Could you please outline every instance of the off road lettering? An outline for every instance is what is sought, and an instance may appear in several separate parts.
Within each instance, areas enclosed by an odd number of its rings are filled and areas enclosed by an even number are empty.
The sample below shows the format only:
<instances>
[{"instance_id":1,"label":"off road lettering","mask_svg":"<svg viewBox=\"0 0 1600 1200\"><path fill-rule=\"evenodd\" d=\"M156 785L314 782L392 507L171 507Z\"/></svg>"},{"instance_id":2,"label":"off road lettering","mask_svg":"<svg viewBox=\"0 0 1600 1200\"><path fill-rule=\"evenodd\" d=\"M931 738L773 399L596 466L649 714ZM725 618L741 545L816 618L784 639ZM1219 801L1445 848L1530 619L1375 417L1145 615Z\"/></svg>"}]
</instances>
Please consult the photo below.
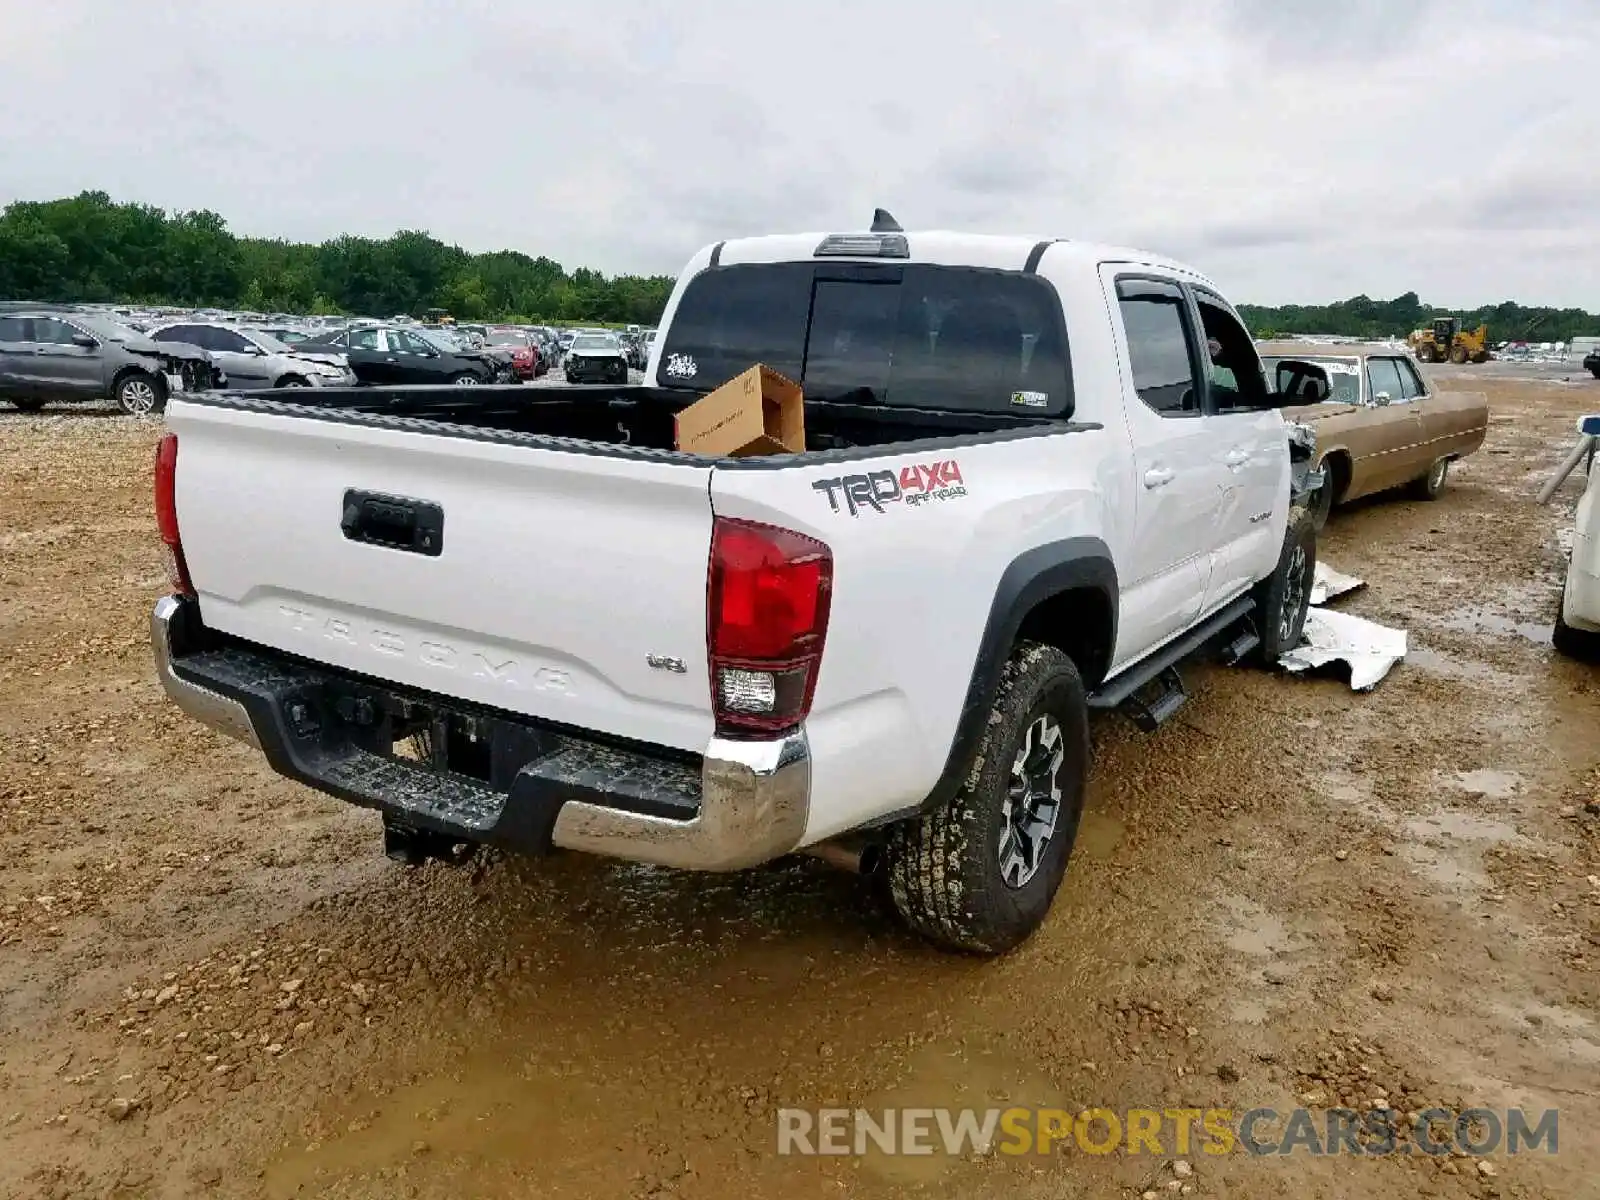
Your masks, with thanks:
<instances>
[{"instance_id":1,"label":"off road lettering","mask_svg":"<svg viewBox=\"0 0 1600 1200\"><path fill-rule=\"evenodd\" d=\"M883 514L886 505L902 501L914 506L931 501L951 499L967 495L960 469L955 459L932 463L912 464L896 469L887 469L814 481L811 487L827 495L831 511L838 512L842 507L852 516L858 516L864 507Z\"/></svg>"}]
</instances>

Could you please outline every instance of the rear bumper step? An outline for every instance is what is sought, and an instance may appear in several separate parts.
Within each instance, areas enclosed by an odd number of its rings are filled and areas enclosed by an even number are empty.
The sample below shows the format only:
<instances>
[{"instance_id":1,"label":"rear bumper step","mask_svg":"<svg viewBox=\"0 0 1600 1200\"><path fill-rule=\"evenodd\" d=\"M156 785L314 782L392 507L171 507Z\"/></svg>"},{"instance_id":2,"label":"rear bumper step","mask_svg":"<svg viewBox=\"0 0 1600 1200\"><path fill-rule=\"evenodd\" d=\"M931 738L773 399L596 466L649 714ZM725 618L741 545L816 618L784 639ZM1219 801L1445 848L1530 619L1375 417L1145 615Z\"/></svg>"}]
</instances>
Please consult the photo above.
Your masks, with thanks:
<instances>
[{"instance_id":1,"label":"rear bumper step","mask_svg":"<svg viewBox=\"0 0 1600 1200\"><path fill-rule=\"evenodd\" d=\"M381 810L390 823L424 832L531 853L545 853L551 846L686 869L729 870L752 866L790 852L799 844L809 814L810 752L803 731L769 741L711 740L699 762L591 741L514 715L486 711L441 697L398 689L296 659L263 647L219 639L203 628L197 603L179 596L159 600L152 616L152 643L159 678L169 697L191 717L259 749L279 773L356 804Z\"/></svg>"}]
</instances>

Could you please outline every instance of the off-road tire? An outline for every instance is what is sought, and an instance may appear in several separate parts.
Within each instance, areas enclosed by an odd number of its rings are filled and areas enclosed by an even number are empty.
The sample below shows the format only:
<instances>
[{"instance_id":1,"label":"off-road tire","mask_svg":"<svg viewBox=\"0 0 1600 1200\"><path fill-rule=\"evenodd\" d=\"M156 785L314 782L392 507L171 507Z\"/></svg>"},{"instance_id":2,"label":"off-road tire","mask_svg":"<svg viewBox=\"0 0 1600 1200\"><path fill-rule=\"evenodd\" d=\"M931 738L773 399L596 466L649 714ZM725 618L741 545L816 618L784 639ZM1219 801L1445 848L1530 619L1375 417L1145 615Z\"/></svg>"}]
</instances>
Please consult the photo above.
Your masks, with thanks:
<instances>
[{"instance_id":1,"label":"off-road tire","mask_svg":"<svg viewBox=\"0 0 1600 1200\"><path fill-rule=\"evenodd\" d=\"M1427 474L1412 481L1408 486L1408 492L1413 498L1431 501L1439 499L1443 493L1447 482L1450 463L1450 459L1439 459L1432 464Z\"/></svg>"},{"instance_id":2,"label":"off-road tire","mask_svg":"<svg viewBox=\"0 0 1600 1200\"><path fill-rule=\"evenodd\" d=\"M1316 531L1312 514L1304 507L1296 506L1291 508L1280 559L1272 575L1255 586L1254 596L1256 603L1255 620L1260 642L1255 654L1259 665L1275 665L1281 656L1300 643L1308 610L1316 563Z\"/></svg>"},{"instance_id":3,"label":"off-road tire","mask_svg":"<svg viewBox=\"0 0 1600 1200\"><path fill-rule=\"evenodd\" d=\"M1452 348L1449 354L1449 360L1452 364L1459 365L1464 365L1469 361L1470 355L1465 347L1457 346Z\"/></svg>"},{"instance_id":4,"label":"off-road tire","mask_svg":"<svg viewBox=\"0 0 1600 1200\"><path fill-rule=\"evenodd\" d=\"M1422 363L1430 363L1436 361L1436 357L1431 346L1425 343L1418 346L1415 351L1415 355L1418 361Z\"/></svg>"},{"instance_id":5,"label":"off-road tire","mask_svg":"<svg viewBox=\"0 0 1600 1200\"><path fill-rule=\"evenodd\" d=\"M12 398L10 402L16 410L26 413L34 413L40 411L46 405L46 400L35 397L23 397L19 398Z\"/></svg>"},{"instance_id":6,"label":"off-road tire","mask_svg":"<svg viewBox=\"0 0 1600 1200\"><path fill-rule=\"evenodd\" d=\"M1043 922L1064 875L1080 821L1090 759L1088 708L1082 680L1073 661L1058 648L1034 642L1019 642L1004 666L983 735L966 781L947 804L890 828L884 849L890 900L903 920L918 934L947 949L982 955L998 955L1018 946ZM1000 856L1006 811L1020 752L1042 718L1058 729L1063 758L1053 777L1060 796L1053 828L1042 846L1034 873L1015 887L1003 876Z\"/></svg>"}]
</instances>

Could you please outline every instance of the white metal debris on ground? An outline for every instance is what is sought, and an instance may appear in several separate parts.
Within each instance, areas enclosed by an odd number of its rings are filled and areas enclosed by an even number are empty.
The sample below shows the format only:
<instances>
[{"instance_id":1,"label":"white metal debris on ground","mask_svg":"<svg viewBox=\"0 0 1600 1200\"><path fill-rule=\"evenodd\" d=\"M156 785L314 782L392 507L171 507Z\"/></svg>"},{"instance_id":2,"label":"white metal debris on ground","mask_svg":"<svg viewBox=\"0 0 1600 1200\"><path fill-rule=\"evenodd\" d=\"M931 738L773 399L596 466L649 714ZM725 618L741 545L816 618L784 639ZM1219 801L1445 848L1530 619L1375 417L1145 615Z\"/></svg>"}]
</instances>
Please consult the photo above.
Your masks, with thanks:
<instances>
[{"instance_id":1,"label":"white metal debris on ground","mask_svg":"<svg viewBox=\"0 0 1600 1200\"><path fill-rule=\"evenodd\" d=\"M1319 606L1334 598L1365 587L1365 581L1342 573L1323 562L1318 562L1316 566L1310 601L1311 606Z\"/></svg>"},{"instance_id":2,"label":"white metal debris on ground","mask_svg":"<svg viewBox=\"0 0 1600 1200\"><path fill-rule=\"evenodd\" d=\"M1364 587L1364 581L1341 573L1322 563L1318 563L1302 643L1279 658L1280 665L1292 672L1302 672L1336 662L1345 662L1350 668L1352 690L1367 691L1374 687L1407 652L1407 633L1352 615L1318 607L1329 600Z\"/></svg>"},{"instance_id":3,"label":"white metal debris on ground","mask_svg":"<svg viewBox=\"0 0 1600 1200\"><path fill-rule=\"evenodd\" d=\"M1279 658L1280 665L1293 672L1301 672L1341 660L1349 665L1353 691L1367 691L1374 687L1407 652L1407 634L1352 615L1313 607L1308 611L1302 644Z\"/></svg>"}]
</instances>

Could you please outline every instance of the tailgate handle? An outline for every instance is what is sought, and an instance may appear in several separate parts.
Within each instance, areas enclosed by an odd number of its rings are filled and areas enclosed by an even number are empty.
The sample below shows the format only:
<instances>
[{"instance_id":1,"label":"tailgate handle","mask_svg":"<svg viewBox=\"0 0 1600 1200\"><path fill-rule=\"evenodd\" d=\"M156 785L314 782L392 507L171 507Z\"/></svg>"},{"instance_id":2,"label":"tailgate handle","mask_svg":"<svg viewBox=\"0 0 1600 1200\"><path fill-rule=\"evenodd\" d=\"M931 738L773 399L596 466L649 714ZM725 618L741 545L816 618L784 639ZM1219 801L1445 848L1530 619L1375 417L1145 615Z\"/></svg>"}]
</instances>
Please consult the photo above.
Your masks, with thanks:
<instances>
[{"instance_id":1,"label":"tailgate handle","mask_svg":"<svg viewBox=\"0 0 1600 1200\"><path fill-rule=\"evenodd\" d=\"M444 515L441 506L431 502L350 489L344 493L341 529L348 540L435 557L442 553Z\"/></svg>"}]
</instances>

